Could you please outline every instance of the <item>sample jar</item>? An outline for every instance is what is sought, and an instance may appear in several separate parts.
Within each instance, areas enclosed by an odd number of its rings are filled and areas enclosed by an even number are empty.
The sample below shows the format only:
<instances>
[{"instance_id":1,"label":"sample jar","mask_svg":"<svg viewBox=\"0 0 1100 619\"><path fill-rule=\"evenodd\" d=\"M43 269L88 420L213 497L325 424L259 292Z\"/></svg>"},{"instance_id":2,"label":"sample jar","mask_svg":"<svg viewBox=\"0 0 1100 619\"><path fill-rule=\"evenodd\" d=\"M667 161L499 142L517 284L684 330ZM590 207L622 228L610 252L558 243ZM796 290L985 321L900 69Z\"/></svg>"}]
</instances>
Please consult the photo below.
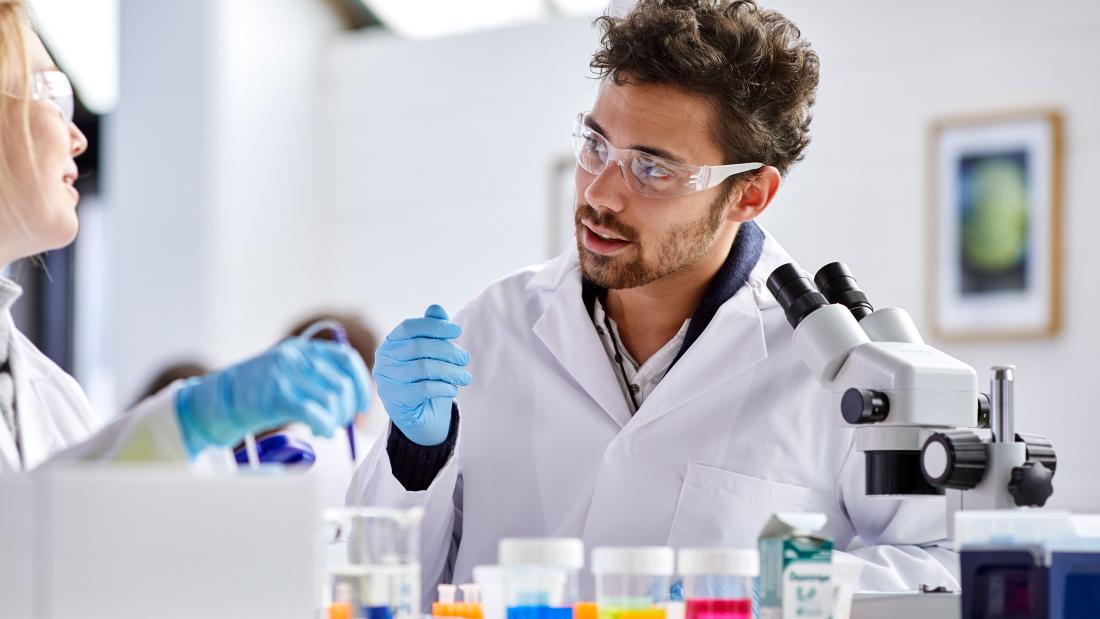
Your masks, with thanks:
<instances>
[{"instance_id":1,"label":"sample jar","mask_svg":"<svg viewBox=\"0 0 1100 619\"><path fill-rule=\"evenodd\" d=\"M350 604L353 619L410 619L420 615L419 527L423 516L423 509L342 508L324 512L326 551L325 566L327 575L323 600L327 608L340 596L340 604Z\"/></svg>"},{"instance_id":2,"label":"sample jar","mask_svg":"<svg viewBox=\"0 0 1100 619\"><path fill-rule=\"evenodd\" d=\"M474 581L480 588L482 608L485 619L505 619L506 607L505 601L503 568L497 565L480 565L473 568L473 575Z\"/></svg>"},{"instance_id":3,"label":"sample jar","mask_svg":"<svg viewBox=\"0 0 1100 619\"><path fill-rule=\"evenodd\" d=\"M584 546L581 540L573 538L505 538L500 541L498 548L498 561L503 574L504 592L507 619L571 619L574 605L578 600L580 570L584 567Z\"/></svg>"},{"instance_id":4,"label":"sample jar","mask_svg":"<svg viewBox=\"0 0 1100 619\"><path fill-rule=\"evenodd\" d=\"M686 619L751 619L753 580L759 573L759 553L753 549L713 548L686 548L679 551L678 563L682 584Z\"/></svg>"},{"instance_id":5,"label":"sample jar","mask_svg":"<svg viewBox=\"0 0 1100 619\"><path fill-rule=\"evenodd\" d=\"M599 619L665 619L665 605L669 598L671 579L674 572L674 551L667 547L602 547L594 549L592 559L592 572L595 578Z\"/></svg>"}]
</instances>

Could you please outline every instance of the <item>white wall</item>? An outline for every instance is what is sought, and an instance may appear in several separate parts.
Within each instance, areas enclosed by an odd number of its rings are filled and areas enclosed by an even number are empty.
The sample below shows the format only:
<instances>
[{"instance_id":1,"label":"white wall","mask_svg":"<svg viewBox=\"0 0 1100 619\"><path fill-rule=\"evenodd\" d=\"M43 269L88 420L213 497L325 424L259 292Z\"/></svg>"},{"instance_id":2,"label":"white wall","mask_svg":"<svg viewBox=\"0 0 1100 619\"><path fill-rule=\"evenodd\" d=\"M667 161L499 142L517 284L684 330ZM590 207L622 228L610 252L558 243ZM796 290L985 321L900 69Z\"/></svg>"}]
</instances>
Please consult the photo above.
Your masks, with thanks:
<instances>
[{"instance_id":1,"label":"white wall","mask_svg":"<svg viewBox=\"0 0 1100 619\"><path fill-rule=\"evenodd\" d=\"M346 35L331 51L326 68L328 174L332 211L328 225L341 233L333 238L332 259L349 284L341 290L349 302L368 308L386 328L437 301L454 312L488 283L524 265L545 260L549 244L551 161L571 156L570 131L575 114L588 108L596 85L585 70L596 39L584 20L568 20L440 40L410 41L371 34Z\"/></svg>"},{"instance_id":2,"label":"white wall","mask_svg":"<svg viewBox=\"0 0 1100 619\"><path fill-rule=\"evenodd\" d=\"M217 57L212 28L213 3L207 0L188 3L130 0L120 5L120 97L118 109L106 120L104 201L114 213L113 247L114 321L108 325L112 333L118 399L125 402L135 397L140 385L167 356L189 351L209 340L213 309L205 304L195 305L194 300L211 297L212 279L195 275L213 272L216 257L206 252L211 245L205 228L214 211L209 165L214 100L209 75Z\"/></svg>"},{"instance_id":3,"label":"white wall","mask_svg":"<svg viewBox=\"0 0 1100 619\"><path fill-rule=\"evenodd\" d=\"M931 121L940 115L1051 104L1063 108L1067 122L1065 216L1066 311L1064 333L1051 340L943 346L982 371L994 362L1018 365L1018 428L1051 436L1061 455L1054 505L1082 510L1100 510L1094 471L1099 470L1100 411L1086 387L1100 369L1094 350L1100 339L1100 327L1091 315L1100 302L1100 248L1090 242L1100 226L1095 169L1100 167L1100 89L1096 58L1100 52L1100 4L1079 0L1051 7L1021 0L915 3L862 0L834 3L789 0L771 3L798 23L823 58L822 80L813 129L814 142L763 222L808 269L839 258L849 263L876 304L906 307L925 328L925 137ZM329 213L324 224L338 232L329 248L335 274L342 280L341 299L370 309L386 327L436 301L456 309L492 279L546 257L551 162L569 153L568 132L574 113L588 107L594 90L586 68L596 37L585 20L571 20L434 41L400 41L368 34L346 36L327 58L326 83Z\"/></svg>"}]
</instances>

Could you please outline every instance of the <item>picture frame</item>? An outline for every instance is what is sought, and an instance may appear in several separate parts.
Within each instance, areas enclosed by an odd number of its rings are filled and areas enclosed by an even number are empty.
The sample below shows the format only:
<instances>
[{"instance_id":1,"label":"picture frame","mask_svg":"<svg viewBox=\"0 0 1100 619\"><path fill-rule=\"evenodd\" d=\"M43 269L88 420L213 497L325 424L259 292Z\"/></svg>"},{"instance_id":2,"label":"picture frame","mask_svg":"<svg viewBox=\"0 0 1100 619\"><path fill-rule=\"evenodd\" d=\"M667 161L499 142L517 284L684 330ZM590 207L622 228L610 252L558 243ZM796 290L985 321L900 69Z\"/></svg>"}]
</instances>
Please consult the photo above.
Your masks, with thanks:
<instances>
[{"instance_id":1,"label":"picture frame","mask_svg":"<svg viewBox=\"0 0 1100 619\"><path fill-rule=\"evenodd\" d=\"M1062 114L1054 109L1036 109L938 119L929 132L928 305L934 334L941 340L986 340L1049 337L1057 334L1061 326L1063 123Z\"/></svg>"}]
</instances>

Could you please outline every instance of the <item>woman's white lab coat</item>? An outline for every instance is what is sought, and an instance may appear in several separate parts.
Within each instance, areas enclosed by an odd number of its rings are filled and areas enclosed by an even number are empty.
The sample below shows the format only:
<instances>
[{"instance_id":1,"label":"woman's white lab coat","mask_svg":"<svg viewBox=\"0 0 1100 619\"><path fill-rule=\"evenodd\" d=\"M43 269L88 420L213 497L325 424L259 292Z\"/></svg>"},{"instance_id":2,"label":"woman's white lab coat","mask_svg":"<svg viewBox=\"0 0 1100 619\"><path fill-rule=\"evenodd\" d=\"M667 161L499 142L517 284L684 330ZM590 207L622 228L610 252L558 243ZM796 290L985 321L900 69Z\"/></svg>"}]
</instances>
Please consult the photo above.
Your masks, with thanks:
<instances>
[{"instance_id":1,"label":"woman's white lab coat","mask_svg":"<svg viewBox=\"0 0 1100 619\"><path fill-rule=\"evenodd\" d=\"M426 491L407 492L392 475L385 439L379 441L354 478L348 500L368 505L425 506L420 548L426 598L440 579L469 583L474 565L496 563L498 539L510 536L572 536L582 538L589 549L600 545L752 546L768 515L778 511L819 511L828 514L827 532L843 550L858 536L866 548L852 553L866 559L861 586L871 590L901 590L942 583L957 591L957 556L933 545L945 538L945 506L943 500L902 501L866 498L863 491L863 456L854 449L852 430L839 424L827 393L813 379L793 350L791 329L765 283L772 270L791 259L770 235L748 283L722 306L702 334L633 415L582 300L578 262L575 251L493 284L454 318L465 329L459 343L470 351L473 384L458 395L461 417L456 451Z\"/></svg>"},{"instance_id":2,"label":"woman's white lab coat","mask_svg":"<svg viewBox=\"0 0 1100 619\"><path fill-rule=\"evenodd\" d=\"M98 428L86 396L76 381L36 348L15 326L10 315L5 313L0 319L8 321L11 335L9 365L14 385L20 447L18 452L8 425L0 422L0 474L28 471L48 462L71 460L153 460L188 461L181 437L175 409L176 384L147 399L103 428Z\"/></svg>"}]
</instances>

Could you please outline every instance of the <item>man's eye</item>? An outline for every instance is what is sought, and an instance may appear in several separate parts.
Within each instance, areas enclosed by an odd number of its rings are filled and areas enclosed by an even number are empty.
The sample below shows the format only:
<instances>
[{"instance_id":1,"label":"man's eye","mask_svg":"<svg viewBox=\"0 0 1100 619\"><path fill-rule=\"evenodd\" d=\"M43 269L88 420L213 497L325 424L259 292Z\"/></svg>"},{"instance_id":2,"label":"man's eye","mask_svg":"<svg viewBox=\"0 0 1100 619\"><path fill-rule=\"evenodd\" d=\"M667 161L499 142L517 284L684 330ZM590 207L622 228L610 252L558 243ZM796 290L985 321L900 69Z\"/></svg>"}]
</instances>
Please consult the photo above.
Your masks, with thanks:
<instances>
[{"instance_id":1,"label":"man's eye","mask_svg":"<svg viewBox=\"0 0 1100 619\"><path fill-rule=\"evenodd\" d=\"M643 168L644 174L649 178L655 180L667 180L672 176L672 172L670 170L663 166L651 164L646 164Z\"/></svg>"}]
</instances>

